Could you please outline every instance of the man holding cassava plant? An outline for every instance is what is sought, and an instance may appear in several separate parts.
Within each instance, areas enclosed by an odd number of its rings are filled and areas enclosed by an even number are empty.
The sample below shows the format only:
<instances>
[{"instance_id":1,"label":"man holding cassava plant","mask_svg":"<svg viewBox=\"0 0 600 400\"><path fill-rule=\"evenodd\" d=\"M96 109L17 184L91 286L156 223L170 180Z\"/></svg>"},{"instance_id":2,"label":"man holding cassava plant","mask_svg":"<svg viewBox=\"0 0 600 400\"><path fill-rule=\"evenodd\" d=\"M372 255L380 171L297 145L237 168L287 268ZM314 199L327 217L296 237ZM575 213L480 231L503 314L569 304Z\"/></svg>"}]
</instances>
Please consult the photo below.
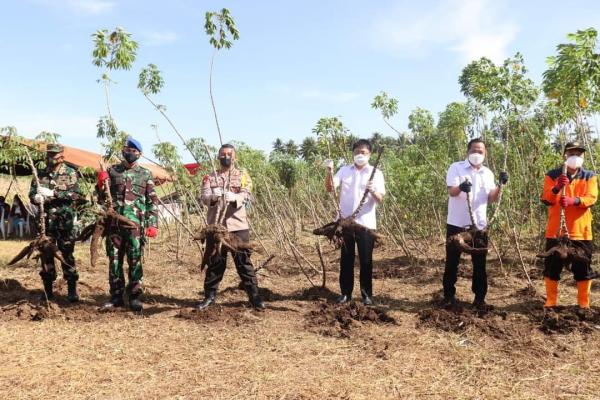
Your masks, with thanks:
<instances>
[{"instance_id":1,"label":"man holding cassava plant","mask_svg":"<svg viewBox=\"0 0 600 400\"><path fill-rule=\"evenodd\" d=\"M598 185L596 173L583 168L585 148L578 142L571 142L566 144L563 154L565 165L549 171L545 177L541 201L548 206L548 220L546 228L546 251L550 253L546 255L544 273L547 298L544 307L549 308L558 306L558 283L562 269L565 265L565 259L569 258L578 293L577 298L579 307L586 309L590 307L591 280L597 276L591 267L592 247L592 214L590 209L596 202L598 195ZM558 253L548 251L553 249L558 249ZM561 245L565 246L562 253L560 249Z\"/></svg>"},{"instance_id":2,"label":"man holding cassava plant","mask_svg":"<svg viewBox=\"0 0 600 400\"><path fill-rule=\"evenodd\" d=\"M250 177L246 170L235 168L236 152L234 146L230 144L225 144L219 149L218 158L220 169L209 175L204 176L201 193L201 201L208 206L207 217L207 223L216 231L223 230L218 234L207 235L205 251L208 265L204 283L204 300L195 307L199 310L203 310L215 303L217 290L225 272L227 252L231 253L238 273L249 298L250 303L255 309L262 310L266 308L259 295L256 275L251 260L249 225L247 220L246 207L251 198L252 182Z\"/></svg>"},{"instance_id":3,"label":"man holding cassava plant","mask_svg":"<svg viewBox=\"0 0 600 400\"><path fill-rule=\"evenodd\" d=\"M122 150L122 162L112 166L107 171L103 169L99 172L97 186L100 200L133 223L134 228L113 223L108 229L106 240L106 248L109 261L109 282L111 299L101 307L104 312L124 305L124 295L126 291L129 301L129 306L132 311L142 311L143 305L140 299L143 289L143 279L142 256L143 244L147 237L154 238L157 234L158 213L157 208L158 199L154 189L154 185L151 172L137 163L142 153L141 143L129 136ZM126 289L123 265L125 255L129 266L128 273L128 284Z\"/></svg>"},{"instance_id":4,"label":"man holding cassava plant","mask_svg":"<svg viewBox=\"0 0 600 400\"><path fill-rule=\"evenodd\" d=\"M339 219L350 217L354 214L356 209L360 209L353 222L357 224L357 229L343 231L343 242L341 246L340 271L339 279L341 294L335 302L341 304L351 301L354 284L354 270L355 248L358 249L360 268L360 288L363 305L373 305L372 294L372 255L375 242L374 231L376 227L376 209L378 204L382 202L385 191L385 185L383 173L379 169L373 171L374 167L368 164L373 147L367 139L360 139L352 145L354 164L341 167L334 176L333 174L334 162L328 159L325 163L328 172L325 183L327 192L333 192L335 188L340 187L339 202ZM361 208L360 203L366 191L366 199Z\"/></svg>"},{"instance_id":5,"label":"man holding cassava plant","mask_svg":"<svg viewBox=\"0 0 600 400\"><path fill-rule=\"evenodd\" d=\"M61 264L63 275L68 285L68 301L76 303L79 299L77 292L77 283L79 276L75 264L74 252L75 240L74 222L76 217L74 202L83 197L78 182L79 176L76 170L65 164L64 159L64 148L61 144L51 143L46 146L46 168L37 172L39 180L39 186L33 178L29 193L30 201L35 204L43 203L47 217L45 221L47 235L55 242L63 257L65 262ZM44 299L53 300L53 283L57 278L54 255L50 253L41 255L42 268L40 275L43 281L45 293Z\"/></svg>"},{"instance_id":6,"label":"man holding cassava plant","mask_svg":"<svg viewBox=\"0 0 600 400\"><path fill-rule=\"evenodd\" d=\"M472 291L475 296L473 305L478 308L484 308L487 289L486 259L488 238L487 231L487 204L498 200L503 186L508 182L508 174L500 171L499 178L500 185L495 185L494 174L483 164L486 154L485 142L480 138L476 138L469 141L467 148L467 159L453 163L448 169L446 179L448 195L447 238L450 239L454 236L466 232L472 232L473 242L477 239L477 243L482 247L472 250L471 255L473 268L472 283ZM446 247L446 258L443 279L444 305L451 306L456 304L455 296L458 267L460 261L461 249L455 246L453 241L448 240Z\"/></svg>"}]
</instances>

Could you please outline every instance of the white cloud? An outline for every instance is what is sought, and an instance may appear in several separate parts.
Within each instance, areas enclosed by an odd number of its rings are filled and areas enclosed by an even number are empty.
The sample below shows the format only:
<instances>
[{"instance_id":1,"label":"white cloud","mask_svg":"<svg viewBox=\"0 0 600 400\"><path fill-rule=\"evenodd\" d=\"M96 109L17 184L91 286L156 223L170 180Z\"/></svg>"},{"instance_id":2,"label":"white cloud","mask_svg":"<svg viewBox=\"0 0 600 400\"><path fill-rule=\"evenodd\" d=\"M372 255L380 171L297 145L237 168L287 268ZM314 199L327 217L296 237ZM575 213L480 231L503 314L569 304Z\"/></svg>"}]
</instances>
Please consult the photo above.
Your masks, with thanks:
<instances>
[{"instance_id":1,"label":"white cloud","mask_svg":"<svg viewBox=\"0 0 600 400\"><path fill-rule=\"evenodd\" d=\"M278 94L297 98L298 99L329 103L347 103L357 99L360 95L359 93L350 91L340 91L330 90L326 91L318 88L310 87L293 87L289 85L283 85L276 85L271 88L273 92Z\"/></svg>"},{"instance_id":2,"label":"white cloud","mask_svg":"<svg viewBox=\"0 0 600 400\"><path fill-rule=\"evenodd\" d=\"M432 8L422 4L409 12L399 7L374 21L373 28L375 44L401 57L420 57L439 47L459 54L463 63L485 56L496 62L500 62L507 57L507 48L516 36L518 29L516 23L507 16L500 3L487 0L445 0Z\"/></svg>"},{"instance_id":3,"label":"white cloud","mask_svg":"<svg viewBox=\"0 0 600 400\"><path fill-rule=\"evenodd\" d=\"M146 32L142 34L143 39L143 43L148 46L159 46L173 43L179 39L179 36L175 32L169 31L156 31L152 32Z\"/></svg>"}]
</instances>

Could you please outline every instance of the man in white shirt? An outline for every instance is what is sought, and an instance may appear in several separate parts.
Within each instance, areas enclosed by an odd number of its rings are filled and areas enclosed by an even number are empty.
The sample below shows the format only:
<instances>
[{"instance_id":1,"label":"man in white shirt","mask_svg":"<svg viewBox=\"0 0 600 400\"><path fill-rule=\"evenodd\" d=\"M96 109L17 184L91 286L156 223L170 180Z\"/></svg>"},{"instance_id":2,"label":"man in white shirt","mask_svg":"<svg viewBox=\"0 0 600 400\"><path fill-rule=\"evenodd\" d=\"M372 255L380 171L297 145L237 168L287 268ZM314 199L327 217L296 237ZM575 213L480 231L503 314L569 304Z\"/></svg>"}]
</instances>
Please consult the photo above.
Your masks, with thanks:
<instances>
[{"instance_id":1,"label":"man in white shirt","mask_svg":"<svg viewBox=\"0 0 600 400\"><path fill-rule=\"evenodd\" d=\"M371 143L367 140L361 138L353 146L354 163L340 168L333 177L333 161L329 160L325 163L328 171L325 184L328 192L332 192L335 188L340 187L339 203L341 215L337 217L343 218L351 216L358 206L366 189L368 191L367 200L354 221L366 229L353 233L345 231L343 237L344 241L341 247L340 270L340 280L341 296L335 301L339 304L345 303L351 300L354 283L354 270L355 248L358 248L360 267L360 283L362 302L366 305L372 305L372 255L374 244L374 237L370 231L376 229L376 205L382 202L385 191L385 186L383 174L380 169L376 170L372 181L369 180L374 167L368 164L372 149Z\"/></svg>"},{"instance_id":2,"label":"man in white shirt","mask_svg":"<svg viewBox=\"0 0 600 400\"><path fill-rule=\"evenodd\" d=\"M449 197L447 223L447 238L473 227L467 201L467 193L470 193L474 221L477 229L482 230L487 227L487 203L497 201L504 185L508 180L508 175L505 171L499 174L499 187L495 183L493 173L483 165L486 153L485 144L481 138L474 138L467 144L467 160L452 163L447 172L447 186ZM460 260L460 251L453 246L447 244L445 270L443 279L444 299L445 304L450 306L456 304L455 295L456 291L457 271ZM485 306L485 297L487 292L486 253L471 255L473 267L472 290L475 295L473 306L480 308ZM488 239L487 232L482 232L482 242L487 246Z\"/></svg>"}]
</instances>

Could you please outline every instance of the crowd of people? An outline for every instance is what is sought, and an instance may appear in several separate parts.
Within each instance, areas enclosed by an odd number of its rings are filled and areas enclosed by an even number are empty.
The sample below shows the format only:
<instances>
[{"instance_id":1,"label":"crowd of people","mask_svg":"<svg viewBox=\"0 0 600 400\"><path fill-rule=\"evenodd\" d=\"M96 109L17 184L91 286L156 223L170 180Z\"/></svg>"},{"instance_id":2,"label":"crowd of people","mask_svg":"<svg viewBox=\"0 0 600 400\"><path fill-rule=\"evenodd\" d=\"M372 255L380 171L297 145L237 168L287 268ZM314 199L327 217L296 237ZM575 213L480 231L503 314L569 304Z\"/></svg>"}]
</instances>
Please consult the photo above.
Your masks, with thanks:
<instances>
[{"instance_id":1,"label":"crowd of people","mask_svg":"<svg viewBox=\"0 0 600 400\"><path fill-rule=\"evenodd\" d=\"M158 201L150 171L137 164L142 152L142 144L129 136L122 150L122 161L109 167L105 167L98 173L97 188L100 202L119 217L106 227L110 300L100 307L105 311L128 305L132 311L142 311L143 277L142 255L144 243L158 234ZM549 171L545 177L541 200L548 208L545 268L544 272L547 300L543 307L552 308L558 305L558 283L563 267L570 267L577 285L577 304L584 309L590 308L591 281L596 275L591 266L592 250L592 218L590 209L598 198L598 183L595 173L583 168L585 148L577 141L564 146L562 167ZM487 204L498 200L509 178L505 171L499 172L497 182L493 172L483 164L487 153L485 143L480 137L469 141L464 159L450 165L446 179L448 199L446 261L442 282L444 306L453 307L456 303L456 285L461 254L471 245L473 307L484 308L488 285L486 269L488 234ZM195 307L199 312L217 303L217 292L226 268L226 257L231 255L252 307L261 311L266 307L259 294L257 277L251 261L250 236L246 207L252 199L252 181L248 172L236 166L236 151L233 145L225 144L218 150L218 167L203 179L200 200L206 206L207 221L220 235L207 235L206 249L217 249L208 257L204 285L204 299ZM360 265L360 293L362 302L367 306L374 305L372 279L377 207L384 200L386 192L383 172L369 163L373 146L367 139L360 139L352 146L353 162L334 171L335 163L331 159L325 162L327 173L324 187L328 192L339 191L338 221L346 221L341 225L339 296L335 303L342 304L353 300L355 254ZM47 169L38 171L39 181L33 181L29 195L32 204L44 204L47 211L46 233L55 242L63 257L62 268L64 278L68 284L68 301L78 302L77 283L79 276L73 255L75 239L73 221L76 216L72 204L82 198L76 171L64 163L63 146L51 143L47 148ZM53 283L56 279L55 257L41 256L41 273L46 299L53 299ZM8 212L14 224L19 224L28 213L17 196L12 208L1 202L2 212ZM124 260L128 263L127 280L124 271ZM463 248L455 245L462 240ZM575 254L570 259L563 254Z\"/></svg>"},{"instance_id":2,"label":"crowd of people","mask_svg":"<svg viewBox=\"0 0 600 400\"><path fill-rule=\"evenodd\" d=\"M18 194L14 194L12 204L7 202L5 196L0 196L0 232L2 239L13 238L21 238L29 235L35 230L32 229L33 223L33 219L30 219L31 213L25 205Z\"/></svg>"}]
</instances>

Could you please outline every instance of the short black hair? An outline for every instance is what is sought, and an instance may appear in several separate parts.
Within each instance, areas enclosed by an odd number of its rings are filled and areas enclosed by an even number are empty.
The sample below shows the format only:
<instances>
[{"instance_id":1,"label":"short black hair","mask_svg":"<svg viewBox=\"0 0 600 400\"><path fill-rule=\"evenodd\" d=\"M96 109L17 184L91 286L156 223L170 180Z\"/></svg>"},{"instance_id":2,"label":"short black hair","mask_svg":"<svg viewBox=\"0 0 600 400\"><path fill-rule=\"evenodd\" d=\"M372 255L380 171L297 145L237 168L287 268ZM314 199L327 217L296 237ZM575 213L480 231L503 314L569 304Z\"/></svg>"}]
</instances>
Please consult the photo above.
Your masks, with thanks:
<instances>
[{"instance_id":1,"label":"short black hair","mask_svg":"<svg viewBox=\"0 0 600 400\"><path fill-rule=\"evenodd\" d=\"M371 151L372 153L372 146L371 142L367 139L359 139L354 143L352 147L352 151L354 151L356 148L364 146L365 148L366 146L370 153Z\"/></svg>"},{"instance_id":2,"label":"short black hair","mask_svg":"<svg viewBox=\"0 0 600 400\"><path fill-rule=\"evenodd\" d=\"M227 143L226 144L222 144L220 148L219 147L219 152L224 149L232 149L232 150L236 151L235 147L231 144Z\"/></svg>"},{"instance_id":3,"label":"short black hair","mask_svg":"<svg viewBox=\"0 0 600 400\"><path fill-rule=\"evenodd\" d=\"M468 142L467 147L467 151L470 150L471 146L476 143L481 143L485 145L485 144L484 140L480 137L478 137L473 139L472 139Z\"/></svg>"}]
</instances>

